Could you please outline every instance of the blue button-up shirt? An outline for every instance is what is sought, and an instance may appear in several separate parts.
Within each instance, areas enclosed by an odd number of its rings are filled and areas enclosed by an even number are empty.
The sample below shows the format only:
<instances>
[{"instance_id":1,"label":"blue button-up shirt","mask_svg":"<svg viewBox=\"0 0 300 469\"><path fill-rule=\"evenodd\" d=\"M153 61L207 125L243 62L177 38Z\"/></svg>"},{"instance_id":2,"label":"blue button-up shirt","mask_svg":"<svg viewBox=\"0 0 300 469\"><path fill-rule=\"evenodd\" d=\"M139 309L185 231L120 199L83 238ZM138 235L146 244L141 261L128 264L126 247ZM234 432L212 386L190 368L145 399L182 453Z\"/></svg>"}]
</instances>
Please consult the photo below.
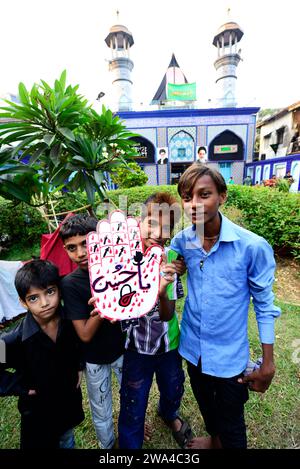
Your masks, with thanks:
<instances>
[{"instance_id":1,"label":"blue button-up shirt","mask_svg":"<svg viewBox=\"0 0 300 469\"><path fill-rule=\"evenodd\" d=\"M221 227L219 240L208 253L202 248L200 240L193 225L179 233L171 241L171 248L183 256L188 269L187 285L188 289L181 325L181 334L179 352L188 361L197 366L200 356L203 373L219 377L230 377L240 374L246 367L249 356L248 331L248 311L251 296L254 305L261 343L270 344L274 343L274 318L280 315L280 309L273 304L274 296L272 289L274 278L275 263L272 249L265 239L233 223L221 214Z\"/></svg>"}]
</instances>

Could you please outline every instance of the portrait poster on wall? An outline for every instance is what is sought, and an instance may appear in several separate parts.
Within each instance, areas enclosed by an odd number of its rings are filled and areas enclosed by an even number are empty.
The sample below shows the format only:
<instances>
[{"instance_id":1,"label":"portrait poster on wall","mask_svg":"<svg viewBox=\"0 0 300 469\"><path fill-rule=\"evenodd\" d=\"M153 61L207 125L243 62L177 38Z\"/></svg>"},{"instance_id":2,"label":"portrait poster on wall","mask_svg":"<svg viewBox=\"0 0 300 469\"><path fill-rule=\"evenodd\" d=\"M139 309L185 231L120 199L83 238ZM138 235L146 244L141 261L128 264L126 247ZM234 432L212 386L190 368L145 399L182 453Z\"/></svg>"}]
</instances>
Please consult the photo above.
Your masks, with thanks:
<instances>
[{"instance_id":1,"label":"portrait poster on wall","mask_svg":"<svg viewBox=\"0 0 300 469\"><path fill-rule=\"evenodd\" d=\"M199 146L197 150L197 161L198 161L204 164L208 161L207 146Z\"/></svg>"},{"instance_id":2,"label":"portrait poster on wall","mask_svg":"<svg viewBox=\"0 0 300 469\"><path fill-rule=\"evenodd\" d=\"M168 161L168 147L161 147L157 149L157 164L166 164Z\"/></svg>"}]
</instances>

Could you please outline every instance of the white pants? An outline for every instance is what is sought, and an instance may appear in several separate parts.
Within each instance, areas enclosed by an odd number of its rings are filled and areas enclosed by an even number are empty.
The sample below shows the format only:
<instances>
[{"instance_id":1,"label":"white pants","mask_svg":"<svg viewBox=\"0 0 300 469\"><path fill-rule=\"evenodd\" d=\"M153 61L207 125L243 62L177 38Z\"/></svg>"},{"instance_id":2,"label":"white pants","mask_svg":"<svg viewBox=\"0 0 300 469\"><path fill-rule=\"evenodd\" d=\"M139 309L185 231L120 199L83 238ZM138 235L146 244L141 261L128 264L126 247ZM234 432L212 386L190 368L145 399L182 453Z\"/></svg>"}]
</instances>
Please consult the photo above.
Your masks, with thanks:
<instances>
[{"instance_id":1,"label":"white pants","mask_svg":"<svg viewBox=\"0 0 300 469\"><path fill-rule=\"evenodd\" d=\"M112 401L111 370L113 369L120 386L121 384L123 360L123 355L114 362L110 364L94 364L86 363L86 368L85 372L88 394L93 421L97 437L101 448L105 449L109 449L113 447L115 441L113 420Z\"/></svg>"}]
</instances>

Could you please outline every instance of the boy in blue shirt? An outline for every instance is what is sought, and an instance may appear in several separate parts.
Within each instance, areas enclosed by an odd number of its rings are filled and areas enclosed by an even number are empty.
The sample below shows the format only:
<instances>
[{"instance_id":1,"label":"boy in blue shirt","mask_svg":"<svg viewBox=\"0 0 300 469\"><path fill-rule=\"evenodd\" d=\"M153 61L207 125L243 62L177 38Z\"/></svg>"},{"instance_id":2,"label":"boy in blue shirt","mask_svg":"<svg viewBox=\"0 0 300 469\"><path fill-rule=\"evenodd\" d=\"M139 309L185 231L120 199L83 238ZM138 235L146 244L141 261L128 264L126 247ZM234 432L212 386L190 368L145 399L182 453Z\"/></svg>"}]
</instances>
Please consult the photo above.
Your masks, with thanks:
<instances>
[{"instance_id":1,"label":"boy in blue shirt","mask_svg":"<svg viewBox=\"0 0 300 469\"><path fill-rule=\"evenodd\" d=\"M178 189L185 212L191 221L192 226L178 233L171 243L171 248L183 256L188 270L188 293L183 313L179 351L182 357L186 359L192 388L204 420L210 438L194 438L187 446L191 448L247 448L247 443L244 416L244 405L248 398L248 385L251 390L264 393L269 386L275 373L275 367L273 358L274 320L281 312L273 303L274 296L272 290L275 265L272 249L265 239L236 225L219 212L219 207L226 201L227 191L226 183L220 173L206 166L196 163L189 167L179 180ZM249 349L247 331L250 297L252 297L263 351L263 363L260 369L247 376L243 375L249 356Z\"/></svg>"}]
</instances>

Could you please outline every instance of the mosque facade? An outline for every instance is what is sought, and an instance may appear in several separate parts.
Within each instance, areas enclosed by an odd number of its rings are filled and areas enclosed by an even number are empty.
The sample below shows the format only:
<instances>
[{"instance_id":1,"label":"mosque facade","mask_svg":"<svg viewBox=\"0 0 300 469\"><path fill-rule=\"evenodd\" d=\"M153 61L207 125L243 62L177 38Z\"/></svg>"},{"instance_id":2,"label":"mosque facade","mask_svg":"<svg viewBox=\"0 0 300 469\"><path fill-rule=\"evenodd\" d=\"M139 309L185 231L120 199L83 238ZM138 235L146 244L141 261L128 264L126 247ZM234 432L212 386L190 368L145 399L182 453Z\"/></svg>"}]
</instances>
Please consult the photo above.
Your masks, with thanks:
<instances>
[{"instance_id":1,"label":"mosque facade","mask_svg":"<svg viewBox=\"0 0 300 469\"><path fill-rule=\"evenodd\" d=\"M251 159L254 147L256 116L258 108L217 108L213 109L172 109L138 112L131 111L118 113L129 129L141 136L134 139L139 145L139 156L136 160L143 168L148 177L148 183L152 185L173 184L177 183L181 174L186 170L189 165L198 160L198 152L199 148L205 149L204 162L210 166L219 170L227 181L232 176L235 183L242 183L243 179L245 162Z\"/></svg>"},{"instance_id":2,"label":"mosque facade","mask_svg":"<svg viewBox=\"0 0 300 469\"><path fill-rule=\"evenodd\" d=\"M115 100L115 106L112 110L117 113L129 129L140 136L134 138L139 156L135 159L148 176L148 185L176 184L184 171L194 162L199 160L221 172L226 182L233 178L234 183L242 184L246 175L252 174L253 182L258 173L253 166L255 155L256 117L259 107L238 107L236 97L237 68L241 58L239 43L244 33L238 24L230 20L220 27L213 39L212 44L216 47L217 57L214 63L216 71L216 105L212 108L199 109L195 107L196 101L195 84L189 83L173 54L166 72L152 100L153 111L134 111L132 103L132 85L131 72L134 65L130 57L130 48L134 43L132 33L124 25L114 25L105 40L111 51L111 59L109 63L112 79L112 89Z\"/></svg>"}]
</instances>

